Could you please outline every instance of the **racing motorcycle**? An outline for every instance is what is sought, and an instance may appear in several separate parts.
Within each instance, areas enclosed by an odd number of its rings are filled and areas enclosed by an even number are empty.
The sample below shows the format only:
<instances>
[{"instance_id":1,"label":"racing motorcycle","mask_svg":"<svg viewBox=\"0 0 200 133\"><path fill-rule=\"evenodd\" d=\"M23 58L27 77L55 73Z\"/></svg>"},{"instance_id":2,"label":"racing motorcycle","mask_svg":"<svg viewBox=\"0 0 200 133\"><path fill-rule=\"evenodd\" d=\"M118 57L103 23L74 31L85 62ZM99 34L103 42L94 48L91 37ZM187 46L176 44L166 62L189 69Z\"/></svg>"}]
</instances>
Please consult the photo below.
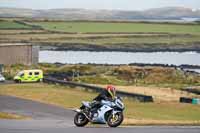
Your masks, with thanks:
<instances>
[{"instance_id":1,"label":"racing motorcycle","mask_svg":"<svg viewBox=\"0 0 200 133\"><path fill-rule=\"evenodd\" d=\"M113 101L108 101L102 100L101 103L101 107L94 113L91 112L91 103L89 102L82 101L82 106L78 109L75 110L76 114L74 118L74 124L79 127L82 127L86 125L90 122L96 124L106 124L110 127L116 127L120 125L123 121L124 118L123 113L124 108L125 110L124 104L121 98L120 97L116 97Z\"/></svg>"}]
</instances>

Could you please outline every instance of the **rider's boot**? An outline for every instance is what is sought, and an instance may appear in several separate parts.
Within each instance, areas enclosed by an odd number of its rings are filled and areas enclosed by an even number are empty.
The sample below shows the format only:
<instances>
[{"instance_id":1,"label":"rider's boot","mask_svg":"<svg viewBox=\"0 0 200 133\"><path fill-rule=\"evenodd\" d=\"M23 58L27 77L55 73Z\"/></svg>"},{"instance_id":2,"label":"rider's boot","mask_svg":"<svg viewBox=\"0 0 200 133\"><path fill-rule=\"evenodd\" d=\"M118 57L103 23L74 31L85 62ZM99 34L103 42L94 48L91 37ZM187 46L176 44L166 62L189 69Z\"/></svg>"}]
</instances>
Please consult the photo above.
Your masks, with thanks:
<instances>
[{"instance_id":1,"label":"rider's boot","mask_svg":"<svg viewBox=\"0 0 200 133\"><path fill-rule=\"evenodd\" d=\"M91 112L90 119L91 119L97 115L94 114L97 114L97 108L93 108L92 110L91 108Z\"/></svg>"}]
</instances>

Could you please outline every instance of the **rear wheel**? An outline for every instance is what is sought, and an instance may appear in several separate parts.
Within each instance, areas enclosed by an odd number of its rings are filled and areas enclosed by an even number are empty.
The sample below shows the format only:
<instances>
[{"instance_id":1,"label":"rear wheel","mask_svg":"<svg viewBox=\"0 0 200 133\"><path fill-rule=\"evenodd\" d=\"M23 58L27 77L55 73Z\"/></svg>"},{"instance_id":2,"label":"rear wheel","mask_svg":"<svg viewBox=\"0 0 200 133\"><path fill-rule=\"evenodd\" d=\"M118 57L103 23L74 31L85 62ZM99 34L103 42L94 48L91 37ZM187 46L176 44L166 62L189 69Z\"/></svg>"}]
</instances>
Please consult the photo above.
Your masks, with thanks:
<instances>
[{"instance_id":1,"label":"rear wheel","mask_svg":"<svg viewBox=\"0 0 200 133\"><path fill-rule=\"evenodd\" d=\"M37 82L42 82L44 80L42 79L38 79Z\"/></svg>"},{"instance_id":2,"label":"rear wheel","mask_svg":"<svg viewBox=\"0 0 200 133\"><path fill-rule=\"evenodd\" d=\"M88 124L89 121L83 113L77 113L74 118L74 124L79 127L82 127Z\"/></svg>"},{"instance_id":3,"label":"rear wheel","mask_svg":"<svg viewBox=\"0 0 200 133\"><path fill-rule=\"evenodd\" d=\"M110 114L107 121L108 126L112 127L116 127L120 125L123 121L124 117L122 112L119 112L114 115Z\"/></svg>"}]
</instances>

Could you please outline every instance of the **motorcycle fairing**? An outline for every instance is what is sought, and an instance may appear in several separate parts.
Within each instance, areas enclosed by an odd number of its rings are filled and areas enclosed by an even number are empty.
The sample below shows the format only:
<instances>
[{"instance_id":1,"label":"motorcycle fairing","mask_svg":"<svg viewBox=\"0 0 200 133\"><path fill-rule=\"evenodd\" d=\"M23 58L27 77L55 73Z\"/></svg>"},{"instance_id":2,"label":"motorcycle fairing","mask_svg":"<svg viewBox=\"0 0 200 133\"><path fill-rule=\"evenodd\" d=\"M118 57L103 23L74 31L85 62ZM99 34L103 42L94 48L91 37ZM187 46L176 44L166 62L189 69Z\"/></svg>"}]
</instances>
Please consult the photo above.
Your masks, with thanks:
<instances>
[{"instance_id":1,"label":"motorcycle fairing","mask_svg":"<svg viewBox=\"0 0 200 133\"><path fill-rule=\"evenodd\" d=\"M98 108L97 114L98 112L98 116L93 118L92 121L95 123L100 123L105 124L106 123L105 116L106 112L111 111L109 110L114 110L112 108L107 105L103 105L99 110Z\"/></svg>"}]
</instances>

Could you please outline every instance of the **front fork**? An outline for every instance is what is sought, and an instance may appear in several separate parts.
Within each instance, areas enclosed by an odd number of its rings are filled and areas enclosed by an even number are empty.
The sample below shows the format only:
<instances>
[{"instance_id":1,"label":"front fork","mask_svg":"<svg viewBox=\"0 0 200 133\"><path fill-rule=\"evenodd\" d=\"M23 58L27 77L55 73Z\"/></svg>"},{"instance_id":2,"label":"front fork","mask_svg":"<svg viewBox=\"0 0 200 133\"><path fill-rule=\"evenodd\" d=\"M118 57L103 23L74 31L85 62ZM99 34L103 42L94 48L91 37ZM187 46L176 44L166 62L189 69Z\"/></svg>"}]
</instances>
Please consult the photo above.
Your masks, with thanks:
<instances>
[{"instance_id":1,"label":"front fork","mask_svg":"<svg viewBox=\"0 0 200 133\"><path fill-rule=\"evenodd\" d=\"M112 119L114 122L117 118L116 117L117 112L118 113L122 111L117 111L113 110L112 113Z\"/></svg>"}]
</instances>

